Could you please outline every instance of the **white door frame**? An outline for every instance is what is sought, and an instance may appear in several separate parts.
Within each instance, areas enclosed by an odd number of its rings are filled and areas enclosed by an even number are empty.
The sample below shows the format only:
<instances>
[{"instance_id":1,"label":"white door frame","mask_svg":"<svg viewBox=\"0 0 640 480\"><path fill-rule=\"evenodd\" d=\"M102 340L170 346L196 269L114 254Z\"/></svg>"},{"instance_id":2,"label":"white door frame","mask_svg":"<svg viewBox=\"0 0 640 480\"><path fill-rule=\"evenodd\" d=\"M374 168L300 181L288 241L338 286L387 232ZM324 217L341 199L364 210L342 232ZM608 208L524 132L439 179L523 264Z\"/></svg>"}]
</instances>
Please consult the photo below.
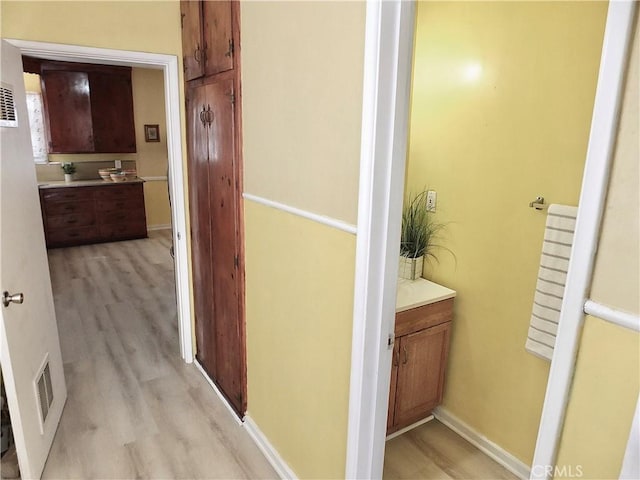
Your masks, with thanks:
<instances>
[{"instance_id":1,"label":"white door frame","mask_svg":"<svg viewBox=\"0 0 640 480\"><path fill-rule=\"evenodd\" d=\"M410 107L409 103L415 18L415 2L368 0L366 17L362 130L355 294L346 468L346 478L381 478L384 461L384 447L389 390L391 351L387 346L389 335L393 334L400 229ZM575 362L576 345L579 338L601 220L616 129L634 8L634 1L625 0L610 3L576 230L560 324L534 458L534 465L553 465L561 431ZM546 478L536 474L538 469L533 468L530 478Z\"/></svg>"},{"instance_id":2,"label":"white door frame","mask_svg":"<svg viewBox=\"0 0 640 480\"><path fill-rule=\"evenodd\" d=\"M167 131L167 140L169 175L171 196L172 230L175 258L175 277L180 349L183 360L187 363L192 363L194 359L191 314L192 309L189 282L189 266L187 242L187 209L185 201L185 179L183 174L182 131L181 125L179 67L178 57L174 55L128 51L59 44L13 39L4 39L19 48L24 55L55 60L136 67L140 68L161 69L164 75L165 108Z\"/></svg>"},{"instance_id":3,"label":"white door frame","mask_svg":"<svg viewBox=\"0 0 640 480\"><path fill-rule=\"evenodd\" d=\"M396 292L399 257L401 214L404 191L405 164L410 106L409 101L412 68L415 3L401 0L387 1L367 0L366 9L362 128L356 256L356 267L346 470L345 478L382 478L392 350L389 340L394 338Z\"/></svg>"}]
</instances>

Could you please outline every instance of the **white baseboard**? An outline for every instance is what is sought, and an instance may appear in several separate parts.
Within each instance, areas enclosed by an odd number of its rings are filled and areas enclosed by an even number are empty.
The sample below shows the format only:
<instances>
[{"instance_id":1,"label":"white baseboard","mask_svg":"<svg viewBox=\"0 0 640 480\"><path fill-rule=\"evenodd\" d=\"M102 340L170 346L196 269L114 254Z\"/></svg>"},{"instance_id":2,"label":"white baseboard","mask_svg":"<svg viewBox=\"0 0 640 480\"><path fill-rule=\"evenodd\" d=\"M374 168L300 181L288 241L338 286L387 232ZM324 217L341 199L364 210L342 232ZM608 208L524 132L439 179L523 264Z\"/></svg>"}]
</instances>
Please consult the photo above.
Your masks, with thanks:
<instances>
[{"instance_id":1,"label":"white baseboard","mask_svg":"<svg viewBox=\"0 0 640 480\"><path fill-rule=\"evenodd\" d=\"M297 480L298 478L295 473L281 456L250 416L247 414L244 419L244 425L252 439L276 471L280 478L284 480Z\"/></svg>"},{"instance_id":2,"label":"white baseboard","mask_svg":"<svg viewBox=\"0 0 640 480\"><path fill-rule=\"evenodd\" d=\"M430 421L434 419L434 415L430 415L425 418L386 436L386 442L401 435Z\"/></svg>"},{"instance_id":3,"label":"white baseboard","mask_svg":"<svg viewBox=\"0 0 640 480\"><path fill-rule=\"evenodd\" d=\"M475 446L488 456L504 467L522 480L527 480L530 476L530 467L502 448L475 430L442 407L437 407L433 412L437 420L445 425Z\"/></svg>"},{"instance_id":4,"label":"white baseboard","mask_svg":"<svg viewBox=\"0 0 640 480\"><path fill-rule=\"evenodd\" d=\"M193 363L210 385L216 394L230 413L238 425L242 425L244 419L240 419L235 410L231 406L227 399L222 393L217 386L211 379L196 359Z\"/></svg>"},{"instance_id":5,"label":"white baseboard","mask_svg":"<svg viewBox=\"0 0 640 480\"><path fill-rule=\"evenodd\" d=\"M171 224L159 224L157 225L147 225L147 231L149 231L162 230L171 229Z\"/></svg>"}]
</instances>

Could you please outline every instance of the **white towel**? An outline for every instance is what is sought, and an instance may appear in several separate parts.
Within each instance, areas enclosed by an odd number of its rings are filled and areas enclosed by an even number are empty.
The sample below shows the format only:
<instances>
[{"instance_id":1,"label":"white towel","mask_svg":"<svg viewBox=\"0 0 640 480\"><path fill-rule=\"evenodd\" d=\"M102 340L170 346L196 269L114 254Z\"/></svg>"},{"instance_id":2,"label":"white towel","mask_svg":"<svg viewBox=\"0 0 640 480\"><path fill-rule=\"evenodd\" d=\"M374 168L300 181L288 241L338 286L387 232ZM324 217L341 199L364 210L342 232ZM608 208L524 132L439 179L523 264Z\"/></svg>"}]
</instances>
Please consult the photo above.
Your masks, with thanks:
<instances>
[{"instance_id":1,"label":"white towel","mask_svg":"<svg viewBox=\"0 0 640 480\"><path fill-rule=\"evenodd\" d=\"M575 227L577 212L577 207L553 204L549 206L536 288L527 340L525 346L526 350L544 359L551 360L555 343L557 328L564 292Z\"/></svg>"}]
</instances>

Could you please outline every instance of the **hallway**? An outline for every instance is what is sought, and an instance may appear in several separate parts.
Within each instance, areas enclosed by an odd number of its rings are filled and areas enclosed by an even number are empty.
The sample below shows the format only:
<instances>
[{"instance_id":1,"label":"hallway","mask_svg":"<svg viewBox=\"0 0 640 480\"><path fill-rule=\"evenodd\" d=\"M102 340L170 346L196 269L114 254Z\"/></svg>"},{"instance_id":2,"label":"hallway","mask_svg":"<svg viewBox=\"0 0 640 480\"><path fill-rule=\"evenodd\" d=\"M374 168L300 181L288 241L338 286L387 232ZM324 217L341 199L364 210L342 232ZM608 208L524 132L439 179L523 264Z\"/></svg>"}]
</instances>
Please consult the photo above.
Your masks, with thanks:
<instances>
[{"instance_id":1,"label":"hallway","mask_svg":"<svg viewBox=\"0 0 640 480\"><path fill-rule=\"evenodd\" d=\"M244 430L232 417L194 365L187 365L180 359L172 259L169 254L170 230L150 232L149 239L49 250L49 263L68 392L67 402L42 479L92 478L113 479L136 478L278 478L275 472Z\"/></svg>"}]
</instances>

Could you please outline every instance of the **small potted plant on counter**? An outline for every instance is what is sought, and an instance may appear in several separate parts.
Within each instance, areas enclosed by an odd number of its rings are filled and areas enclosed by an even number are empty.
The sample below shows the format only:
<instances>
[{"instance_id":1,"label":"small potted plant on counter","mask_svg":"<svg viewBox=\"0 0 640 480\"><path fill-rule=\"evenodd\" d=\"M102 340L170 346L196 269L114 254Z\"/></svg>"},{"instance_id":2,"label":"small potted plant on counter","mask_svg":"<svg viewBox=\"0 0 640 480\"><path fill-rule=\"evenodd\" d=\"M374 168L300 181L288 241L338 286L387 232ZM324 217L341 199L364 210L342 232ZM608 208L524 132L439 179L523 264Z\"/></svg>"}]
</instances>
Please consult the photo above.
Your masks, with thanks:
<instances>
[{"instance_id":1,"label":"small potted plant on counter","mask_svg":"<svg viewBox=\"0 0 640 480\"><path fill-rule=\"evenodd\" d=\"M430 257L437 261L434 249L442 248L452 253L448 248L435 243L439 237L446 224L434 222L433 213L427 209L427 191L423 191L415 196L410 195L403 208L402 219L400 254L399 277L414 280L422 276L424 257Z\"/></svg>"},{"instance_id":2,"label":"small potted plant on counter","mask_svg":"<svg viewBox=\"0 0 640 480\"><path fill-rule=\"evenodd\" d=\"M61 165L61 167L64 172L65 183L66 182L72 182L73 180L73 175L76 171L76 166L72 163L74 162L66 162Z\"/></svg>"}]
</instances>

